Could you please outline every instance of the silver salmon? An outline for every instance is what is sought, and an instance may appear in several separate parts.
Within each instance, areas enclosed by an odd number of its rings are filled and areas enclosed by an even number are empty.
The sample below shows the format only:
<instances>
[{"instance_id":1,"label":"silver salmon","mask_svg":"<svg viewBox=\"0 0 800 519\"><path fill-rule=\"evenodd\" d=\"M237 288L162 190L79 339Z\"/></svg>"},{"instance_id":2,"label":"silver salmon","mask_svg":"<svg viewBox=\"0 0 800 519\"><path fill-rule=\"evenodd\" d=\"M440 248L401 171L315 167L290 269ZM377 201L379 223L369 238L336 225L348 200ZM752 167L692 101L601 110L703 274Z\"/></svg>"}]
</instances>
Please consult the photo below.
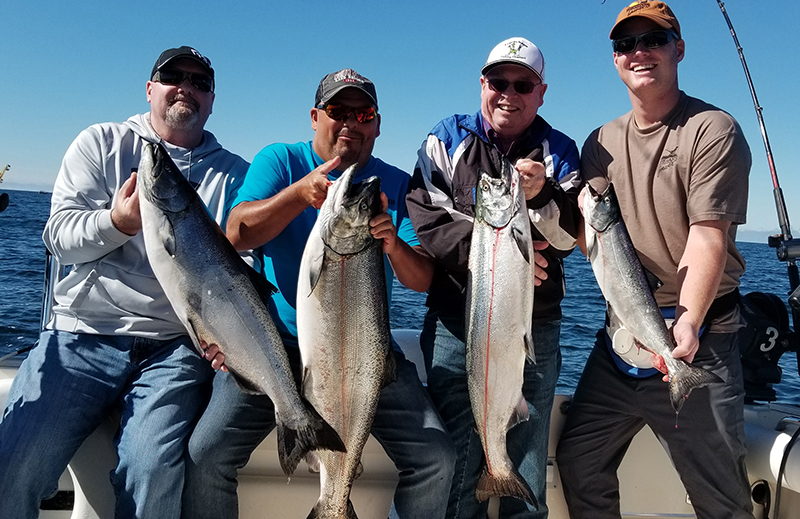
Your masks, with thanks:
<instances>
[{"instance_id":1,"label":"silver salmon","mask_svg":"<svg viewBox=\"0 0 800 519\"><path fill-rule=\"evenodd\" d=\"M470 252L467 294L466 336L468 384L472 410L484 451L486 464L476 487L476 499L483 501L494 495L518 497L537 507L537 500L507 454L506 437L508 430L518 423L529 419L529 411L522 390L526 357L534 360L532 333L532 316L534 300L534 268L531 230L518 171L508 162L504 160L500 178L493 178L483 171L478 184Z\"/></svg>"},{"instance_id":2,"label":"silver salmon","mask_svg":"<svg viewBox=\"0 0 800 519\"><path fill-rule=\"evenodd\" d=\"M637 344L648 351L659 355L664 359L669 373L669 393L672 406L677 414L693 389L722 381L717 375L673 357L671 353L675 344L653 294L655 279L651 282L635 250L623 219L613 186L610 182L604 193L600 194L588 183L583 200L583 209L588 256L597 280L606 301L610 319L623 325L634 338Z\"/></svg>"},{"instance_id":3,"label":"silver salmon","mask_svg":"<svg viewBox=\"0 0 800 519\"><path fill-rule=\"evenodd\" d=\"M304 368L302 394L336 430L346 446L346 453L323 451L316 452L320 462L320 496L308 518L357 518L350 497L350 491L358 470L364 445L368 438L376 411L381 390L395 378L395 364L391 346L387 291L381 242L372 237L368 223L381 209L379 177L373 177L352 185L357 166L353 164L331 185L307 242L301 261L297 295L298 339Z\"/></svg>"},{"instance_id":4,"label":"silver salmon","mask_svg":"<svg viewBox=\"0 0 800 519\"><path fill-rule=\"evenodd\" d=\"M264 298L270 293L267 281L245 263L209 214L204 204L160 144L148 144L144 149L138 173L143 234L148 258L154 273L176 313L200 352L200 340L217 345L225 355L225 363L241 388L248 392L268 395L275 406L280 463L284 472L289 476L308 450L322 448L343 450L344 446L336 433L299 394L282 340L265 306Z\"/></svg>"}]
</instances>

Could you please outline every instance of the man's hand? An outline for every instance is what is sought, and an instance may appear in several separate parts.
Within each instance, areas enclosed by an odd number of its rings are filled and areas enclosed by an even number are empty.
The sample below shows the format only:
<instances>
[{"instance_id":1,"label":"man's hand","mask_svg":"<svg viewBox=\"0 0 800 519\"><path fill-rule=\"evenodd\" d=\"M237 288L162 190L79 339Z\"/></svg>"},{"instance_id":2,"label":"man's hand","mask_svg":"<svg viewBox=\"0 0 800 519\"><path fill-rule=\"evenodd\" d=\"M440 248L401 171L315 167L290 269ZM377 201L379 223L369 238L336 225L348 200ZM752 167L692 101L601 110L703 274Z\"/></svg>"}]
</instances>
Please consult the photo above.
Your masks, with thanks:
<instances>
[{"instance_id":1,"label":"man's hand","mask_svg":"<svg viewBox=\"0 0 800 519\"><path fill-rule=\"evenodd\" d=\"M340 157L336 156L313 170L303 178L297 182L297 191L307 204L317 209L321 207L327 195L328 186L332 183L328 179L327 174L338 166L341 160Z\"/></svg>"},{"instance_id":2,"label":"man's hand","mask_svg":"<svg viewBox=\"0 0 800 519\"><path fill-rule=\"evenodd\" d=\"M391 217L387 212L388 206L388 198L382 191L380 195L381 198L382 212L371 219L369 223L371 235L376 239L383 240L383 252L390 256L396 249L398 240L396 228Z\"/></svg>"},{"instance_id":3,"label":"man's hand","mask_svg":"<svg viewBox=\"0 0 800 519\"><path fill-rule=\"evenodd\" d=\"M699 330L694 326L688 323L676 322L671 329L672 334L676 342L676 346L671 353L673 358L680 359L688 363L692 362L700 345L699 338ZM667 366L663 358L659 355L653 354L651 358L654 367L664 374L663 381L667 383L669 379Z\"/></svg>"},{"instance_id":4,"label":"man's hand","mask_svg":"<svg viewBox=\"0 0 800 519\"><path fill-rule=\"evenodd\" d=\"M535 267L534 268L534 286L540 286L544 280L548 279L548 276L544 269L548 266L548 262L538 251L546 249L550 244L546 241L540 241L534 240L533 242Z\"/></svg>"},{"instance_id":5,"label":"man's hand","mask_svg":"<svg viewBox=\"0 0 800 519\"><path fill-rule=\"evenodd\" d=\"M588 190L588 184L582 188L578 196L577 200L579 209L582 215L584 214L583 207L584 200L586 191Z\"/></svg>"},{"instance_id":6,"label":"man's hand","mask_svg":"<svg viewBox=\"0 0 800 519\"><path fill-rule=\"evenodd\" d=\"M214 344L208 345L204 340L200 340L201 347L204 352L203 357L207 359L211 364L212 369L217 370L222 369L222 371L227 372L228 370L224 364L225 356L219 349L218 345Z\"/></svg>"},{"instance_id":7,"label":"man's hand","mask_svg":"<svg viewBox=\"0 0 800 519\"><path fill-rule=\"evenodd\" d=\"M699 338L699 329L691 324L679 320L674 323L672 328L672 332L676 342L677 346L672 352L672 356L683 360L688 363L692 362L700 345Z\"/></svg>"},{"instance_id":8,"label":"man's hand","mask_svg":"<svg viewBox=\"0 0 800 519\"><path fill-rule=\"evenodd\" d=\"M139 205L138 194L137 174L134 172L129 179L123 183L113 204L111 212L111 220L115 227L120 231L130 236L136 235L142 229L142 224Z\"/></svg>"},{"instance_id":9,"label":"man's hand","mask_svg":"<svg viewBox=\"0 0 800 519\"><path fill-rule=\"evenodd\" d=\"M545 184L546 176L545 166L541 163L528 158L523 158L516 162L515 167L519 172L521 185L525 194L526 200L530 200L539 193Z\"/></svg>"}]
</instances>

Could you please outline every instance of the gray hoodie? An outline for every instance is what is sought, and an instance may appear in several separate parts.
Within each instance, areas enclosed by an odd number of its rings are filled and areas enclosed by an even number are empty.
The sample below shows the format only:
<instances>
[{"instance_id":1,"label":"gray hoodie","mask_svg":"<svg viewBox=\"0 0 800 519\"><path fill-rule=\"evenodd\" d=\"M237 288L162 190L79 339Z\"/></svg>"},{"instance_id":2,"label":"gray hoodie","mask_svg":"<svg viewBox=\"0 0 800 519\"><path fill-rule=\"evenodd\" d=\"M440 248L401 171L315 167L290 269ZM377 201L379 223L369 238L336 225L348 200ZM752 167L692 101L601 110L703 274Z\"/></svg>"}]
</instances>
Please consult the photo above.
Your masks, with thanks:
<instances>
[{"instance_id":1,"label":"gray hoodie","mask_svg":"<svg viewBox=\"0 0 800 519\"><path fill-rule=\"evenodd\" d=\"M223 149L212 134L206 130L200 146L192 149L179 148L161 140L152 128L149 113L133 116L123 123L105 123L93 125L79 134L65 154L53 191L50 216L44 229L43 240L60 264L74 265L68 275L56 285L54 315L47 328L72 332L109 335L117 334L169 339L187 332L173 311L149 264L142 235L129 236L116 229L111 220L111 209L121 186L138 167L143 148L149 142L160 142L205 203L211 214L223 228L229 206L242 182L249 165L244 159Z\"/></svg>"}]
</instances>

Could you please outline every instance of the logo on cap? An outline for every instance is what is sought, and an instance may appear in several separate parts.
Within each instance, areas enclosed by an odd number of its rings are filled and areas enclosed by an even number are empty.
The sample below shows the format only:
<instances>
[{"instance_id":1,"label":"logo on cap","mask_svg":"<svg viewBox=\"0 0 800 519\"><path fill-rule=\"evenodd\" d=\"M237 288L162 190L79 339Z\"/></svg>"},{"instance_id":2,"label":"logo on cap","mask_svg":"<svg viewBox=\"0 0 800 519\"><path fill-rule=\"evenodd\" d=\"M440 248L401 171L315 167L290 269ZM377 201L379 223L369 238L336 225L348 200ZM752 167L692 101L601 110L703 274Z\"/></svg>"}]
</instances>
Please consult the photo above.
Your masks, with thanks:
<instances>
[{"instance_id":1,"label":"logo on cap","mask_svg":"<svg viewBox=\"0 0 800 519\"><path fill-rule=\"evenodd\" d=\"M200 53L196 49L189 47L190 52L195 56L202 61L209 67L211 67L211 63L210 59L204 56Z\"/></svg>"},{"instance_id":2,"label":"logo on cap","mask_svg":"<svg viewBox=\"0 0 800 519\"><path fill-rule=\"evenodd\" d=\"M355 71L351 69L343 69L333 75L332 79L334 82L357 83L363 85L367 80L362 76Z\"/></svg>"},{"instance_id":3,"label":"logo on cap","mask_svg":"<svg viewBox=\"0 0 800 519\"><path fill-rule=\"evenodd\" d=\"M524 42L518 41L511 41L507 43L508 51L508 55L515 55L521 50L527 46Z\"/></svg>"}]
</instances>

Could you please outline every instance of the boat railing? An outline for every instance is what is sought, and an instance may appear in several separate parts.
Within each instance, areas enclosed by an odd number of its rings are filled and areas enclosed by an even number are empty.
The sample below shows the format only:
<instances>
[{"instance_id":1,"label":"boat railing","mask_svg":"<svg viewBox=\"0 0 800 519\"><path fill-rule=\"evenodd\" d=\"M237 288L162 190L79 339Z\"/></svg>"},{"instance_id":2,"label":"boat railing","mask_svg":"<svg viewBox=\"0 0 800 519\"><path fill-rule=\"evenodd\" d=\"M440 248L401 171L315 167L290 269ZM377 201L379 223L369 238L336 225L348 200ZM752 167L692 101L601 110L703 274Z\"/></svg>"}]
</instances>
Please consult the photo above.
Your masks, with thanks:
<instances>
[{"instance_id":1,"label":"boat railing","mask_svg":"<svg viewBox=\"0 0 800 519\"><path fill-rule=\"evenodd\" d=\"M48 324L53 319L53 309L55 302L55 287L59 281L63 279L69 271L69 267L60 263L52 254L49 249L45 248L46 252L45 257L45 264L43 288L39 330L40 332L44 331Z\"/></svg>"}]
</instances>

